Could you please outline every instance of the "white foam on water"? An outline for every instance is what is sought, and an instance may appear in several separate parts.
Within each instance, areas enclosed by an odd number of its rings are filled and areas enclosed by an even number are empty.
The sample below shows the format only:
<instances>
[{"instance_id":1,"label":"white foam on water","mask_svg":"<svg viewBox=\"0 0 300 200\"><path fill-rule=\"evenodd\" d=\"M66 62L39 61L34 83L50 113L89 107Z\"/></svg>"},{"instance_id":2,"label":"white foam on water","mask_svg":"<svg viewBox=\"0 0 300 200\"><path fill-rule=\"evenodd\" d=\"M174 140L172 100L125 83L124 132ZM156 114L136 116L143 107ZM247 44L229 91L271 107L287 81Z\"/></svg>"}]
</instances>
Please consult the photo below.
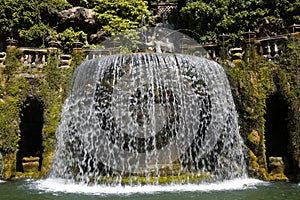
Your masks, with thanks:
<instances>
[{"instance_id":1,"label":"white foam on water","mask_svg":"<svg viewBox=\"0 0 300 200\"><path fill-rule=\"evenodd\" d=\"M237 178L239 179L230 180L214 183L192 184L172 185L138 185L134 186L124 185L111 186L105 185L95 185L91 186L86 184L75 183L71 181L63 179L51 179L39 180L35 182L31 185L35 189L51 193L74 193L92 195L118 195L143 194L150 194L164 192L204 192L219 191L234 190L255 189L257 185L268 184L268 183L260 180L248 178Z\"/></svg>"}]
</instances>

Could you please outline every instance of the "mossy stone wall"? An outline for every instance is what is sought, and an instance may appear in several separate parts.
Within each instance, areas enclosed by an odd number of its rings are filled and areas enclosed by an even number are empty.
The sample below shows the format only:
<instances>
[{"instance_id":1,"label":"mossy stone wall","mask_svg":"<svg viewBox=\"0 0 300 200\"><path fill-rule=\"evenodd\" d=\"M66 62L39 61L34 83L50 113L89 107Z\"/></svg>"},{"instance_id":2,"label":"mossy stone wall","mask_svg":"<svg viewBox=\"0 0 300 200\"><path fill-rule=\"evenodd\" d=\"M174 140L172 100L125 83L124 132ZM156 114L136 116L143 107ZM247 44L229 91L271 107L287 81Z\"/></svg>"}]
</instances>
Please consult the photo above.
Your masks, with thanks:
<instances>
[{"instance_id":1,"label":"mossy stone wall","mask_svg":"<svg viewBox=\"0 0 300 200\"><path fill-rule=\"evenodd\" d=\"M271 95L280 94L288 105L288 117L287 121L288 125L288 134L286 136L289 142L288 149L288 153L293 157L293 161L289 164L292 171L289 175L289 181L299 181L300 157L300 150L299 146L300 142L300 104L299 100L300 94L300 52L299 47L300 43L300 39L296 37L291 40L285 42L286 49L285 53L282 52L280 59L276 62L272 61L268 61L264 58L257 55L257 50L255 47L248 51L243 61L236 62L234 67L225 66L228 75L232 86L232 91L237 109L239 114L240 132L244 138L245 146L248 152L248 170L250 175L256 177L267 180L280 180L271 176L268 172L267 160L266 155L265 126L266 122L265 117L267 110L267 101ZM251 52L251 57L246 58Z\"/></svg>"},{"instance_id":2,"label":"mossy stone wall","mask_svg":"<svg viewBox=\"0 0 300 200\"><path fill-rule=\"evenodd\" d=\"M270 62L256 54L257 50L255 47L249 50L245 55L243 60L235 63L235 66L223 64L229 78L236 106L239 114L240 132L244 140L248 158L248 171L251 176L267 180L275 180L268 172L265 142L265 122L266 106L269 96L275 93L280 93L288 104L288 121L289 153L292 155L294 164L294 173L289 179L300 180L297 176L300 166L300 105L299 101L300 87L300 65L300 50L295 47L300 47L300 39L296 37L291 41L287 41L285 55L282 51L280 60L276 63L270 60ZM60 112L68 90L68 85L75 67L79 65L85 58L85 54L80 50L74 51L72 57L72 65L68 68L60 68L58 58L59 50L49 50L48 53L47 65L40 71L29 71L22 66L20 62L21 53L16 47L11 47L7 49L7 55L5 68L0 68L0 151L3 156L4 165L3 176L4 179L13 179L16 177L25 175L16 172L16 154L18 150L18 143L20 139L20 128L19 130L20 119L19 114L27 97L34 97L40 100L44 106L44 122L42 134L44 151L43 154L43 164L40 172L33 174L36 177L40 177L48 173L55 146L55 132L60 120Z\"/></svg>"},{"instance_id":3,"label":"mossy stone wall","mask_svg":"<svg viewBox=\"0 0 300 200\"><path fill-rule=\"evenodd\" d=\"M16 172L16 155L18 151L18 143L20 139L20 113L27 98L33 97L42 103L44 112L44 123L42 132L43 142L43 161L41 171L29 175L36 177L40 177L48 172L55 147L55 132L59 122L61 109L68 90L68 86L74 69L79 63L83 61L84 57L83 53L79 51L74 53L71 66L64 68L59 68L59 55L61 52L57 49L49 49L48 54L47 64L41 69L28 70L26 67L21 65L20 60L22 53L18 48L12 46L7 48L6 65L0 69L0 77L1 79L0 86L0 151L3 156L3 179L14 179L15 177L26 176L26 174Z\"/></svg>"}]
</instances>

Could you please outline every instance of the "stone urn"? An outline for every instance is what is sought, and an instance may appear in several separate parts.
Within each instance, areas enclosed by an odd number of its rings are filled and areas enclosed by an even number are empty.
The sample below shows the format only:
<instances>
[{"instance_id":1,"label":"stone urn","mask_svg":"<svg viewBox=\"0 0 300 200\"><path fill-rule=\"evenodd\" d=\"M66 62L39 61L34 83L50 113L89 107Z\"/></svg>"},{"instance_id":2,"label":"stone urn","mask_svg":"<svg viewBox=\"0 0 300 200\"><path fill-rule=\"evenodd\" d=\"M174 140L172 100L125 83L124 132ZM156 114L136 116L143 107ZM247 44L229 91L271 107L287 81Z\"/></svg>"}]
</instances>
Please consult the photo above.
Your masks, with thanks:
<instances>
[{"instance_id":1,"label":"stone urn","mask_svg":"<svg viewBox=\"0 0 300 200\"><path fill-rule=\"evenodd\" d=\"M71 55L67 54L61 54L60 57L60 67L69 67L71 63Z\"/></svg>"},{"instance_id":2,"label":"stone urn","mask_svg":"<svg viewBox=\"0 0 300 200\"><path fill-rule=\"evenodd\" d=\"M28 157L23 157L22 162L23 169L24 173L33 172L37 172L39 169L39 159L41 158L37 157L33 157L32 156Z\"/></svg>"},{"instance_id":3,"label":"stone urn","mask_svg":"<svg viewBox=\"0 0 300 200\"><path fill-rule=\"evenodd\" d=\"M288 179L284 173L285 167L282 157L269 157L269 168L270 172L269 175L271 180L284 181L288 181Z\"/></svg>"}]
</instances>

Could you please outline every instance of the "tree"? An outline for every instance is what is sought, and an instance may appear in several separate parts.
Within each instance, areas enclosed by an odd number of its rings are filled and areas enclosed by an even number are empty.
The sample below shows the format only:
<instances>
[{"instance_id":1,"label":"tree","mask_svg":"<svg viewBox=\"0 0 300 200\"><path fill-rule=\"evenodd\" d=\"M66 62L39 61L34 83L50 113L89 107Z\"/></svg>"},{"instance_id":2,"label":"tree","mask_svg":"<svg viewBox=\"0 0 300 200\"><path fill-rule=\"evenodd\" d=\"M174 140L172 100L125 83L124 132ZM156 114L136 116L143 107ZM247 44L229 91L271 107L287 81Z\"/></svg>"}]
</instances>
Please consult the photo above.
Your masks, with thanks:
<instances>
[{"instance_id":1,"label":"tree","mask_svg":"<svg viewBox=\"0 0 300 200\"><path fill-rule=\"evenodd\" d=\"M59 36L61 43L62 41L62 46L63 46L67 49L71 49L73 45L74 42L80 42L84 44L86 44L87 34L85 32L81 31L73 31L75 30L71 27L60 33L59 32Z\"/></svg>"},{"instance_id":2,"label":"tree","mask_svg":"<svg viewBox=\"0 0 300 200\"><path fill-rule=\"evenodd\" d=\"M143 16L144 15L146 21L150 21L150 12L147 6L147 2L142 0L95 0L92 5L93 9L96 13L96 17L101 21L103 25L100 30L110 32L108 33L114 34L125 30L137 28L141 25Z\"/></svg>"},{"instance_id":3,"label":"tree","mask_svg":"<svg viewBox=\"0 0 300 200\"><path fill-rule=\"evenodd\" d=\"M266 1L265 2L265 7L268 8L268 16L281 20L284 20L287 26L295 23L300 23L300 0L268 0Z\"/></svg>"},{"instance_id":4,"label":"tree","mask_svg":"<svg viewBox=\"0 0 300 200\"><path fill-rule=\"evenodd\" d=\"M61 37L65 39L62 43L69 45L72 40L72 36L76 35L77 39L84 42L82 36L86 36L104 31L113 34L124 30L138 28L142 22L143 14L147 23L150 21L150 12L147 6L147 2L142 0L77 0L73 1L57 0L2 0L0 3L0 49L4 49L6 44L3 42L9 37L19 40L19 46L43 46L45 40L50 34L54 41L57 37ZM72 7L73 6L80 6L94 10L97 20L100 20L101 24L97 23L95 28L86 30L79 26L71 24L61 24L58 12Z\"/></svg>"},{"instance_id":5,"label":"tree","mask_svg":"<svg viewBox=\"0 0 300 200\"><path fill-rule=\"evenodd\" d=\"M201 1L189 1L180 11L181 17L183 20L181 28L187 28L195 30L202 36L199 40L203 43L212 42L217 42L218 36L224 33L230 35L233 40L237 41L241 40L244 32L250 29L254 29L258 24L261 18L262 18L267 14L267 10L264 6L264 2L261 0L250 0L246 1L238 0L219 0L213 1L203 0Z\"/></svg>"},{"instance_id":6,"label":"tree","mask_svg":"<svg viewBox=\"0 0 300 200\"><path fill-rule=\"evenodd\" d=\"M296 23L300 23L300 0L269 0L265 1L261 0L217 0L213 1L205 0L181 0L180 3L181 8L180 12L181 16L181 21L177 24L178 28L188 28L196 31L201 35L200 42L204 43L211 42L217 42L219 36L223 33L229 35L234 45L239 45L239 41L243 40L243 34L249 30L253 30L261 23L261 19L265 17L278 20L283 21L286 26Z\"/></svg>"},{"instance_id":7,"label":"tree","mask_svg":"<svg viewBox=\"0 0 300 200\"><path fill-rule=\"evenodd\" d=\"M12 37L18 40L22 45L40 46L42 43L44 35L46 30L52 30L56 24L54 20L51 20L53 14L51 13L54 8L59 10L64 9L71 6L66 1L62 0L0 0L0 40L5 41L8 37ZM4 44L2 42L2 49Z\"/></svg>"},{"instance_id":8,"label":"tree","mask_svg":"<svg viewBox=\"0 0 300 200\"><path fill-rule=\"evenodd\" d=\"M79 6L88 8L89 6L89 4L90 6L92 2L96 0L67 0L71 5L75 7L75 6Z\"/></svg>"}]
</instances>

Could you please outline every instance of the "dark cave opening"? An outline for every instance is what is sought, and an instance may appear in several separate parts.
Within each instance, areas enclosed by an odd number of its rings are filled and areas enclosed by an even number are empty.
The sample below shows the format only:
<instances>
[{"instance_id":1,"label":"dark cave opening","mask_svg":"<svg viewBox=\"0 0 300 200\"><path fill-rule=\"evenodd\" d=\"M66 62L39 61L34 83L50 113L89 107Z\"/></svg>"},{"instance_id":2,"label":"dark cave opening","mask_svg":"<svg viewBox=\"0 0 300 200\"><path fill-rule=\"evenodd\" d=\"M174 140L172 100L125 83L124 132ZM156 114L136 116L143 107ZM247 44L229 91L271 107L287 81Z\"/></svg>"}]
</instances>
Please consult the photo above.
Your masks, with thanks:
<instances>
[{"instance_id":1,"label":"dark cave opening","mask_svg":"<svg viewBox=\"0 0 300 200\"><path fill-rule=\"evenodd\" d=\"M291 154L288 149L289 143L290 137L289 139L288 120L288 112L289 114L288 104L283 95L277 93L270 96L267 100L267 108L265 116L266 123L265 124L265 139L267 164L270 165L269 161L269 157L282 157L283 162L285 167L284 174L288 175L292 173L293 164L293 159ZM268 166L269 171L270 173L270 169Z\"/></svg>"},{"instance_id":2,"label":"dark cave opening","mask_svg":"<svg viewBox=\"0 0 300 200\"><path fill-rule=\"evenodd\" d=\"M20 113L20 124L21 138L19 142L19 149L17 155L17 163L16 170L19 172L24 172L23 165L23 157L39 157L38 163L39 162L38 168L39 172L41 170L43 149L42 140L42 130L44 121L43 116L44 108L42 103L38 99L34 98L28 98L23 105L24 105Z\"/></svg>"}]
</instances>

